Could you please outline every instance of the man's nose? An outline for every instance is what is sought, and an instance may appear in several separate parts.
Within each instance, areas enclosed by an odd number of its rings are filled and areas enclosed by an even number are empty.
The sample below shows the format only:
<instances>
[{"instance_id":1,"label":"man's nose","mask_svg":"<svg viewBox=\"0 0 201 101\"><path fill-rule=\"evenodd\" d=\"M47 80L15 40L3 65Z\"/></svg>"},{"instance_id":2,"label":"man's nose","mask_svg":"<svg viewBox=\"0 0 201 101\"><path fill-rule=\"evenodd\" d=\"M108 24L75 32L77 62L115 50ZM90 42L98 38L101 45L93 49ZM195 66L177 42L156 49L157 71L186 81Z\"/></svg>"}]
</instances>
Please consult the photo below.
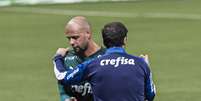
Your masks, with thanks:
<instances>
[{"instance_id":1,"label":"man's nose","mask_svg":"<svg viewBox=\"0 0 201 101\"><path fill-rule=\"evenodd\" d=\"M75 40L71 38L70 41L70 45L73 46L75 45Z\"/></svg>"}]
</instances>

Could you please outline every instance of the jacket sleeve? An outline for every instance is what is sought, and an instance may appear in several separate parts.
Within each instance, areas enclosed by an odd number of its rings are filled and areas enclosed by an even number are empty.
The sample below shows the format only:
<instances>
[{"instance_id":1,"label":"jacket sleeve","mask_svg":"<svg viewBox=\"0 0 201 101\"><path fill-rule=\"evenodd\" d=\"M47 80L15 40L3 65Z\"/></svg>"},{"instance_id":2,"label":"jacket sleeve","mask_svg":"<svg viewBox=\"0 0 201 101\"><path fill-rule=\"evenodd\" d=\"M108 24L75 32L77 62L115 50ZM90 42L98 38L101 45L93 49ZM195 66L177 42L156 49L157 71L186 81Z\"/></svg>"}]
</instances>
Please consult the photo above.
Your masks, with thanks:
<instances>
[{"instance_id":1,"label":"jacket sleeve","mask_svg":"<svg viewBox=\"0 0 201 101\"><path fill-rule=\"evenodd\" d=\"M155 97L156 91L155 86L152 79L152 74L151 71L147 77L146 76L145 85L145 98L149 101L153 101L154 97Z\"/></svg>"},{"instance_id":2,"label":"jacket sleeve","mask_svg":"<svg viewBox=\"0 0 201 101\"><path fill-rule=\"evenodd\" d=\"M87 66L91 61L90 60L78 65L74 68L73 69L69 69L69 67L65 67L63 60L63 57L60 55L56 55L58 56L55 56L53 60L54 68L54 72L57 80L58 80L64 84L76 84L82 81L83 81L84 73Z\"/></svg>"},{"instance_id":3,"label":"jacket sleeve","mask_svg":"<svg viewBox=\"0 0 201 101\"><path fill-rule=\"evenodd\" d=\"M155 96L156 92L155 86L152 78L152 74L149 66L147 62L143 60L143 65L145 69L145 99L148 101L153 101Z\"/></svg>"}]
</instances>

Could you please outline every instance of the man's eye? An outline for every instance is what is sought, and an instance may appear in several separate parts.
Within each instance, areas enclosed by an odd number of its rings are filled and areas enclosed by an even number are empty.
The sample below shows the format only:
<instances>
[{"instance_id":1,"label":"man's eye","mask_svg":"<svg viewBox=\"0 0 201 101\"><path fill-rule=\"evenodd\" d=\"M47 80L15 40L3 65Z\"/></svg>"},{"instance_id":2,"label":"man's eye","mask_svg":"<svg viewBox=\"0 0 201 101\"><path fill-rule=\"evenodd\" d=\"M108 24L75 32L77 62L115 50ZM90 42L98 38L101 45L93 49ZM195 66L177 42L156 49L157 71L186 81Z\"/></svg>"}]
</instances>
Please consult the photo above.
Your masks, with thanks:
<instances>
[{"instance_id":1,"label":"man's eye","mask_svg":"<svg viewBox=\"0 0 201 101\"><path fill-rule=\"evenodd\" d=\"M69 40L72 38L69 37L65 37Z\"/></svg>"},{"instance_id":2,"label":"man's eye","mask_svg":"<svg viewBox=\"0 0 201 101\"><path fill-rule=\"evenodd\" d=\"M71 37L76 40L77 38L78 40L79 36L73 36L75 37Z\"/></svg>"},{"instance_id":3,"label":"man's eye","mask_svg":"<svg viewBox=\"0 0 201 101\"><path fill-rule=\"evenodd\" d=\"M78 36L74 36L72 37L65 37L69 40L72 39L76 40L80 37Z\"/></svg>"}]
</instances>

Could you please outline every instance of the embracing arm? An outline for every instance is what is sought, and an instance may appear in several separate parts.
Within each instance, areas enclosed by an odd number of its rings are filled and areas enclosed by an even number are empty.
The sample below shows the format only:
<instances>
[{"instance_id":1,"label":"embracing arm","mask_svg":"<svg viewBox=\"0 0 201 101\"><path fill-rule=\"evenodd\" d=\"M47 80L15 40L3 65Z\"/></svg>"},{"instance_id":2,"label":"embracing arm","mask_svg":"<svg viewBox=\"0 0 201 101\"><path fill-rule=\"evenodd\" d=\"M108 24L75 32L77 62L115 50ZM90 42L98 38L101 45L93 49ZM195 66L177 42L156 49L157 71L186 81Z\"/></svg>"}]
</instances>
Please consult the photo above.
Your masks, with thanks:
<instances>
[{"instance_id":1,"label":"embracing arm","mask_svg":"<svg viewBox=\"0 0 201 101\"><path fill-rule=\"evenodd\" d=\"M145 67L145 72L146 70L145 74L146 72L145 83L145 97L146 101L153 101L155 96L156 92L155 86L152 78L152 74L149 65L150 67L149 58L148 60L148 55L144 55L144 56L141 55L142 58L143 56L144 63L143 64Z\"/></svg>"},{"instance_id":2,"label":"embracing arm","mask_svg":"<svg viewBox=\"0 0 201 101\"><path fill-rule=\"evenodd\" d=\"M90 61L85 62L81 64L80 64L74 68L73 69L69 69L69 67L65 67L63 60L63 56L61 55L56 55L53 60L54 66L54 72L57 79L58 80L63 83L66 84L75 84L80 82L83 81L84 73L87 66L90 62Z\"/></svg>"},{"instance_id":3,"label":"embracing arm","mask_svg":"<svg viewBox=\"0 0 201 101\"><path fill-rule=\"evenodd\" d=\"M156 91L154 83L152 78L152 74L149 66L150 66L148 55L140 55L141 59L142 66L145 72L145 101L153 101L156 94Z\"/></svg>"},{"instance_id":4,"label":"embracing arm","mask_svg":"<svg viewBox=\"0 0 201 101\"><path fill-rule=\"evenodd\" d=\"M153 100L155 96L156 92L155 86L152 79L152 73L148 73L151 74L146 78L145 85L145 96L146 100L150 101L154 101Z\"/></svg>"}]
</instances>

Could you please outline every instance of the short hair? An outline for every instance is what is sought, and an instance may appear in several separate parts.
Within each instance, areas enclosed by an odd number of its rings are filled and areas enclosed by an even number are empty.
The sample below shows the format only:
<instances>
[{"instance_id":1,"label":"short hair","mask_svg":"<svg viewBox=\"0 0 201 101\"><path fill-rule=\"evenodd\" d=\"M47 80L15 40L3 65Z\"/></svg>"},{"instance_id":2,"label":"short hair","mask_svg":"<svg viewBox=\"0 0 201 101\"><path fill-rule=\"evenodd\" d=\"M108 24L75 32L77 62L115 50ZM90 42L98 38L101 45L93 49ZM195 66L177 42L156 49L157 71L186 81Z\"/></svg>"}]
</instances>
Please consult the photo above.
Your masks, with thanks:
<instances>
[{"instance_id":1,"label":"short hair","mask_svg":"<svg viewBox=\"0 0 201 101\"><path fill-rule=\"evenodd\" d=\"M125 25L120 22L112 22L107 24L106 24L102 30L102 34L103 40L104 45L108 48L113 47L122 47L124 44L125 46L124 39L127 35L128 30L127 29L125 26Z\"/></svg>"}]
</instances>

